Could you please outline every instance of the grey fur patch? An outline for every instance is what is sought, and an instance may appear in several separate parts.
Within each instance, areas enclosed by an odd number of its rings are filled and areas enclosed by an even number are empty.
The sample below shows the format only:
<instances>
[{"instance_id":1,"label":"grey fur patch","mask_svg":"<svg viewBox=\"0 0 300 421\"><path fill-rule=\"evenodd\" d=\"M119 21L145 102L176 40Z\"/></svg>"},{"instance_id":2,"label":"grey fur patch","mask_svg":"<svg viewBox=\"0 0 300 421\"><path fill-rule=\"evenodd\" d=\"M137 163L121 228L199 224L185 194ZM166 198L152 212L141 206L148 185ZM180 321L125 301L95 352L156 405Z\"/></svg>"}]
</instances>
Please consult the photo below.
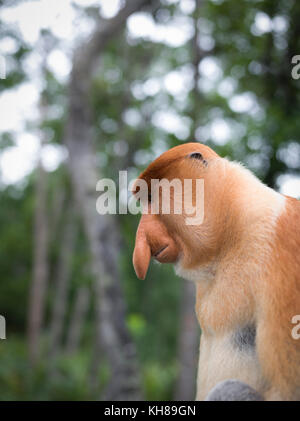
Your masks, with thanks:
<instances>
[{"instance_id":1,"label":"grey fur patch","mask_svg":"<svg viewBox=\"0 0 300 421\"><path fill-rule=\"evenodd\" d=\"M264 401L263 397L256 391L253 388L242 382L237 380L227 380L219 383L210 391L204 401Z\"/></svg>"},{"instance_id":2,"label":"grey fur patch","mask_svg":"<svg viewBox=\"0 0 300 421\"><path fill-rule=\"evenodd\" d=\"M233 341L234 345L238 350L242 352L253 351L255 350L256 334L256 329L255 325L251 324L252 325L247 325L241 328L237 331L235 333L233 337Z\"/></svg>"}]
</instances>

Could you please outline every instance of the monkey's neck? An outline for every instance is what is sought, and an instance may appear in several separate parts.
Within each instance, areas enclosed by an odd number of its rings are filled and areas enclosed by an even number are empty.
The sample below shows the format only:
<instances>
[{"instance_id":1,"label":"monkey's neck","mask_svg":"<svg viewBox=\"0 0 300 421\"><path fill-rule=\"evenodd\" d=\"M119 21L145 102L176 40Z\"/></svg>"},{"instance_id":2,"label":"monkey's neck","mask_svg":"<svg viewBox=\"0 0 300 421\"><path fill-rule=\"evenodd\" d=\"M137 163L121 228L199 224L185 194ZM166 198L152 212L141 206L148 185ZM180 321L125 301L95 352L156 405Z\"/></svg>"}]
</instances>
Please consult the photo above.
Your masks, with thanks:
<instances>
[{"instance_id":1,"label":"monkey's neck","mask_svg":"<svg viewBox=\"0 0 300 421\"><path fill-rule=\"evenodd\" d=\"M250 273L253 266L258 270L263 269L270 254L276 230L277 220L284 210L286 198L265 185L250 172L239 164L226 161L226 169L223 191L216 194L216 202L211 205L211 213L218 209L214 219L218 222L218 226L214 223L207 225L214 228L214 233L207 232L212 238L218 238L217 247L210 260L203 265L201 264L190 272L189 278L199 283L203 283L204 289L206 284L209 288L214 278L226 274L236 277L241 268L247 268Z\"/></svg>"},{"instance_id":2,"label":"monkey's neck","mask_svg":"<svg viewBox=\"0 0 300 421\"><path fill-rule=\"evenodd\" d=\"M222 202L224 209L223 217L219 218L220 226L224 226L221 241L221 245L217 255L209 262L184 275L188 274L188 279L195 280L197 287L197 316L203 331L212 332L216 335L222 335L226 332L233 333L237 327L250 326L255 322L255 296L261 282L265 275L265 271L272 253L277 221L284 208L285 198L263 184L249 172L237 164L233 164L228 171L227 185Z\"/></svg>"},{"instance_id":3,"label":"monkey's neck","mask_svg":"<svg viewBox=\"0 0 300 421\"><path fill-rule=\"evenodd\" d=\"M285 197L265 185L249 171L237 163L229 163L228 164L228 170L226 179L227 191L225 191L226 196L226 203L228 203L227 216L230 215L225 223L225 243L227 238L231 242L230 247L238 248L241 244L252 246L254 242L256 245L265 243L272 240L272 236L275 232L277 220L285 208Z\"/></svg>"}]
</instances>

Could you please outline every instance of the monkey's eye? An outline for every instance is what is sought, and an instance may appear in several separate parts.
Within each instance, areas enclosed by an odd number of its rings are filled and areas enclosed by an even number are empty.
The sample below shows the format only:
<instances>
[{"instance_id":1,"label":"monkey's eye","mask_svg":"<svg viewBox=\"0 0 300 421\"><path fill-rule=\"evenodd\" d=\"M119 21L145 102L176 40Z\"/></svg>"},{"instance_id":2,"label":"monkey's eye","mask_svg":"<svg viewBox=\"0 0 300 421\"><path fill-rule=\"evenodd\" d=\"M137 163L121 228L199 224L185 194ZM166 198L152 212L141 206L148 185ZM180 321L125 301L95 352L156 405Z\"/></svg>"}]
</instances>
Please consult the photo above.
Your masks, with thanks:
<instances>
[{"instance_id":1,"label":"monkey's eye","mask_svg":"<svg viewBox=\"0 0 300 421\"><path fill-rule=\"evenodd\" d=\"M203 160L203 157L201 153L197 152L190 154L189 157L194 159Z\"/></svg>"},{"instance_id":2,"label":"monkey's eye","mask_svg":"<svg viewBox=\"0 0 300 421\"><path fill-rule=\"evenodd\" d=\"M202 154L199 152L194 152L189 155L189 158L195 159L201 161L204 166L207 166L208 164L208 162L204 159Z\"/></svg>"}]
</instances>

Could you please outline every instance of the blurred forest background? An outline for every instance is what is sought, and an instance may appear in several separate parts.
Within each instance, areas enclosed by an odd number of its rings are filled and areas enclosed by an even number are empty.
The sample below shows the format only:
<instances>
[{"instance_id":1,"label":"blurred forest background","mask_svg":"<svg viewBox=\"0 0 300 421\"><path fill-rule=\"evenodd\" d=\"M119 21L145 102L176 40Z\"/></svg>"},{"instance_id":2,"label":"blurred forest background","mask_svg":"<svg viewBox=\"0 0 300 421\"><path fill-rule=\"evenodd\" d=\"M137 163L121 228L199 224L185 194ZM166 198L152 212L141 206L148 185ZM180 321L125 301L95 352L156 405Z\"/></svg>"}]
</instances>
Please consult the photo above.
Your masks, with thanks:
<instances>
[{"instance_id":1,"label":"blurred forest background","mask_svg":"<svg viewBox=\"0 0 300 421\"><path fill-rule=\"evenodd\" d=\"M138 215L99 216L96 212L96 181L106 176L117 181L119 170L127 170L132 180L153 159L169 148L184 142L196 140L212 147L220 154L242 162L269 185L294 196L300 196L300 81L292 78L292 57L300 53L300 2L295 0L24 0L0 1L0 55L6 66L6 78L0 80L0 199L0 314L6 318L6 340L0 340L0 400L95 400L114 399L178 400L194 398L198 352L199 330L195 319L193 285L176 278L171 267L152 265L145 282L137 280L132 265L132 254Z\"/></svg>"}]
</instances>

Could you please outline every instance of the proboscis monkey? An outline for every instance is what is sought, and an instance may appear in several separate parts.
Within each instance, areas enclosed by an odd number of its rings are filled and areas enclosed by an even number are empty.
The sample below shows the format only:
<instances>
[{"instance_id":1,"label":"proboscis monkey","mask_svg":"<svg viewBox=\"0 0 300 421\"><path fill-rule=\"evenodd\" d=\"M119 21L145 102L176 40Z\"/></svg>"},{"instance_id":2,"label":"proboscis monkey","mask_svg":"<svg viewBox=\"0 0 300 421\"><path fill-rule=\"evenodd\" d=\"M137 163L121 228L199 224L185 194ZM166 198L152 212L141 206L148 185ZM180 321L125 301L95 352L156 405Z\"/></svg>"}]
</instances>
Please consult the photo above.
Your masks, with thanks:
<instances>
[{"instance_id":1,"label":"proboscis monkey","mask_svg":"<svg viewBox=\"0 0 300 421\"><path fill-rule=\"evenodd\" d=\"M173 263L177 274L196 283L196 313L202 330L197 385L197 400L204 400L212 389L220 382L232 379L253 391L257 391L265 400L300 400L300 341L292 332L294 327L293 318L300 313L300 202L295 199L279 194L259 181L252 173L239 164L220 157L207 146L197 143L187 143L167 151L158 158L141 174L134 188L134 194L139 195L142 189L138 184L139 180L145 180L148 191L148 203L143 206L148 209L148 214L143 212L137 232L133 261L138 278L145 279L151 256L161 263ZM169 214L161 212L161 203L156 214L149 210L155 200L161 199L162 193L158 188L158 195L151 191L151 183L153 179L182 180L204 180L204 217L201 224L187 226L185 210L178 215L171 206ZM196 202L195 191L192 189L192 200ZM175 195L171 188L171 203ZM181 201L187 199L182 195Z\"/></svg>"}]
</instances>

